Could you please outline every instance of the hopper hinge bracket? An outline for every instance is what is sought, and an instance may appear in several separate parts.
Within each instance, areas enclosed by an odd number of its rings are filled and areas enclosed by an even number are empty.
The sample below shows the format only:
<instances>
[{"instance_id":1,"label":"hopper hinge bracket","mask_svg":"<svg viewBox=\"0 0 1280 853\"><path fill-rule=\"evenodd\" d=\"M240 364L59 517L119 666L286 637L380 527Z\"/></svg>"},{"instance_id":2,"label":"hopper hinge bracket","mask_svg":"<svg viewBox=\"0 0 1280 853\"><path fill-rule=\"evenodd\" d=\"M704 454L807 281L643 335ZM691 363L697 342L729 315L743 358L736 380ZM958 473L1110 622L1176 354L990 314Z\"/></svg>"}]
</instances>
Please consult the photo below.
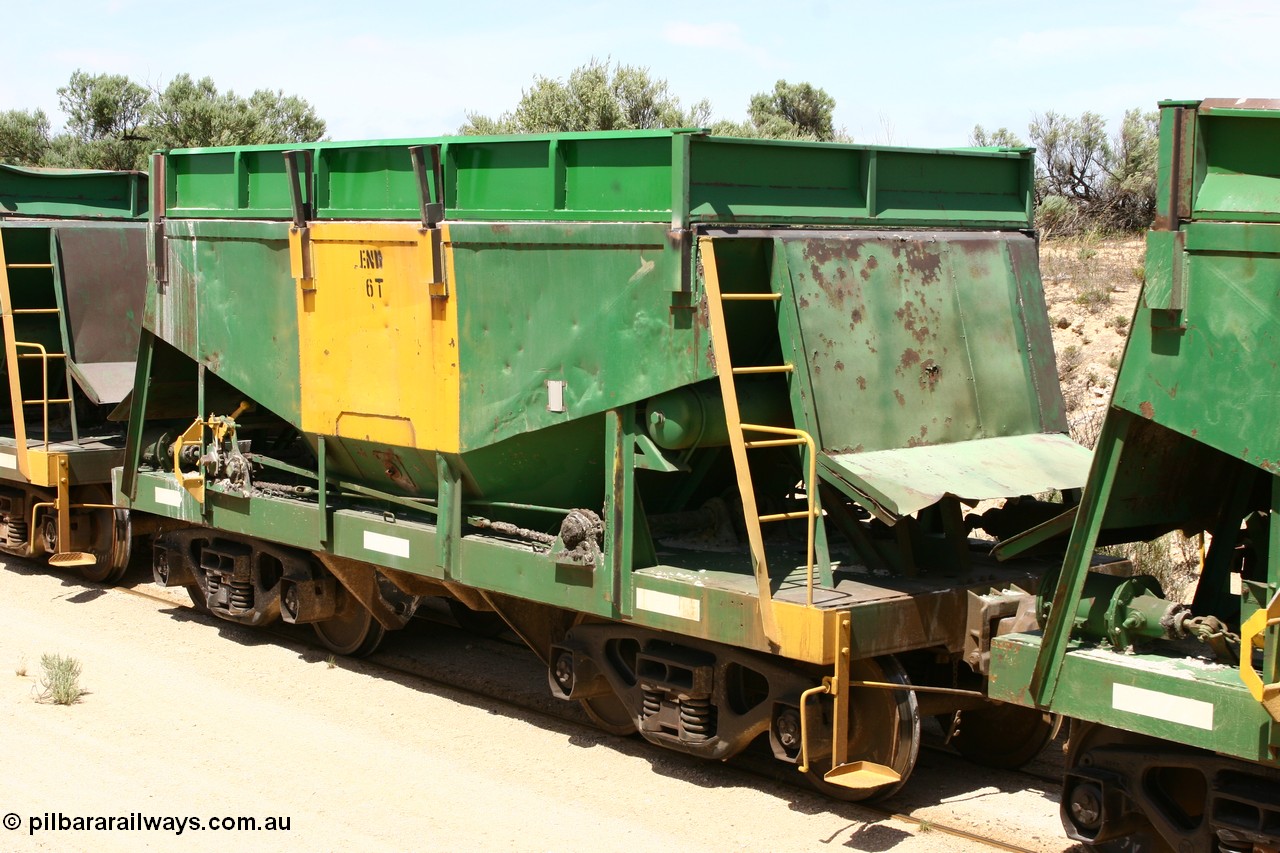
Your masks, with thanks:
<instances>
[{"instance_id":1,"label":"hopper hinge bracket","mask_svg":"<svg viewBox=\"0 0 1280 853\"><path fill-rule=\"evenodd\" d=\"M290 193L292 216L292 225L290 229L290 255L291 273L305 292L315 290L309 222L312 215L312 203L314 190L312 166L312 151L304 149L283 152ZM303 161L299 169L299 159Z\"/></svg>"},{"instance_id":2,"label":"hopper hinge bracket","mask_svg":"<svg viewBox=\"0 0 1280 853\"><path fill-rule=\"evenodd\" d=\"M419 197L421 243L431 252L429 289L432 298L448 299L448 286L443 263L441 232L438 226L445 217L441 144L427 145L413 145L408 148L416 180ZM430 158L430 173L428 173L428 154Z\"/></svg>"}]
</instances>

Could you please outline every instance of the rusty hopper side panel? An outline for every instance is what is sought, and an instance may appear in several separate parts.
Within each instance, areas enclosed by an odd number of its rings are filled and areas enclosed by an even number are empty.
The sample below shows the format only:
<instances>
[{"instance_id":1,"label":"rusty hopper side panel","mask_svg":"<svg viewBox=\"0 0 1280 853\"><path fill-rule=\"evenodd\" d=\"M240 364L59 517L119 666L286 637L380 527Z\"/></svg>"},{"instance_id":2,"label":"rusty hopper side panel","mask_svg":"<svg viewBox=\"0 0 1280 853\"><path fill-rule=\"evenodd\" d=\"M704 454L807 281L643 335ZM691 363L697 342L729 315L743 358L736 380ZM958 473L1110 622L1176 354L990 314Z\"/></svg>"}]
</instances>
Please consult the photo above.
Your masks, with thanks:
<instances>
[{"instance_id":1,"label":"rusty hopper side panel","mask_svg":"<svg viewBox=\"0 0 1280 853\"><path fill-rule=\"evenodd\" d=\"M1023 234L927 231L786 235L779 239L797 304L825 471L833 482L879 515L912 516L948 496L979 500L1079 486L1089 457L1068 438L1033 241Z\"/></svg>"}]
</instances>

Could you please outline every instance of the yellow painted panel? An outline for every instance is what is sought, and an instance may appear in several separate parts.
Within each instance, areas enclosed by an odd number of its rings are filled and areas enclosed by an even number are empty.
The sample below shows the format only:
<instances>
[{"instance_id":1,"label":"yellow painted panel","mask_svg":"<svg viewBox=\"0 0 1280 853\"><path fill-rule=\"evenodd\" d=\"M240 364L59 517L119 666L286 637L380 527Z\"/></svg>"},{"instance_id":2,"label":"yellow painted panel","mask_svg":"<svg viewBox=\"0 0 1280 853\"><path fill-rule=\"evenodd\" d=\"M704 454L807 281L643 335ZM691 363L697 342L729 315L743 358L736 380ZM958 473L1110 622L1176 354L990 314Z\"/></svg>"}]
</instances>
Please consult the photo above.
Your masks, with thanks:
<instances>
[{"instance_id":1,"label":"yellow painted panel","mask_svg":"<svg viewBox=\"0 0 1280 853\"><path fill-rule=\"evenodd\" d=\"M59 477L59 458L66 454L55 452L48 452L36 449L30 449L27 454L30 467L28 478L33 485L48 487L56 487Z\"/></svg>"},{"instance_id":2,"label":"yellow painted panel","mask_svg":"<svg viewBox=\"0 0 1280 853\"><path fill-rule=\"evenodd\" d=\"M432 297L433 237L416 223L388 222L311 223L308 236L312 265L311 289L298 288L302 426L309 432L454 453L459 447L459 381L456 314L453 295ZM443 227L440 246L447 245L447 230Z\"/></svg>"},{"instance_id":3,"label":"yellow painted panel","mask_svg":"<svg viewBox=\"0 0 1280 853\"><path fill-rule=\"evenodd\" d=\"M832 664L836 657L834 638L838 636L838 621L839 611L819 609L774 599L772 605L779 636L777 653L783 656L818 664Z\"/></svg>"}]
</instances>

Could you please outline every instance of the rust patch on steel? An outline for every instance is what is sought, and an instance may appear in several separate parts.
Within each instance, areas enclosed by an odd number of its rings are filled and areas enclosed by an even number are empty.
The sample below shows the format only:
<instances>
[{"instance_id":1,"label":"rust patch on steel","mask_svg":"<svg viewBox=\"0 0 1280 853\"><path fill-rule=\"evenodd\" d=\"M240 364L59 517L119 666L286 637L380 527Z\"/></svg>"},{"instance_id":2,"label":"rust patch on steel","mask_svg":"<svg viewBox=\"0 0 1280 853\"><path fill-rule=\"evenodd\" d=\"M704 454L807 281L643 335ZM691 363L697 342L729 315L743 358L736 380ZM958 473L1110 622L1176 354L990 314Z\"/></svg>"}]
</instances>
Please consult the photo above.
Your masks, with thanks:
<instances>
[{"instance_id":1,"label":"rust patch on steel","mask_svg":"<svg viewBox=\"0 0 1280 853\"><path fill-rule=\"evenodd\" d=\"M1154 410L1150 401L1144 401L1139 405L1140 412L1144 418L1150 419L1154 419Z\"/></svg>"},{"instance_id":2,"label":"rust patch on steel","mask_svg":"<svg viewBox=\"0 0 1280 853\"><path fill-rule=\"evenodd\" d=\"M374 450L373 455L383 467L385 475L398 485L407 490L412 491L416 489L416 485L412 478L404 471L403 463L395 452L390 450Z\"/></svg>"},{"instance_id":3,"label":"rust patch on steel","mask_svg":"<svg viewBox=\"0 0 1280 853\"><path fill-rule=\"evenodd\" d=\"M900 364L903 369L908 368L915 364L919 363L921 359L919 353L914 349L908 348L903 353L900 360Z\"/></svg>"},{"instance_id":4,"label":"rust patch on steel","mask_svg":"<svg viewBox=\"0 0 1280 853\"><path fill-rule=\"evenodd\" d=\"M861 278L865 281L869 281L871 278L874 271L878 266L878 259L874 256L870 256L860 271Z\"/></svg>"},{"instance_id":5,"label":"rust patch on steel","mask_svg":"<svg viewBox=\"0 0 1280 853\"><path fill-rule=\"evenodd\" d=\"M899 405L905 407L906 402L905 398L899 390L894 389L894 395Z\"/></svg>"},{"instance_id":6,"label":"rust patch on steel","mask_svg":"<svg viewBox=\"0 0 1280 853\"><path fill-rule=\"evenodd\" d=\"M860 390L865 391L867 386L866 377L861 375L857 377L857 384Z\"/></svg>"},{"instance_id":7,"label":"rust patch on steel","mask_svg":"<svg viewBox=\"0 0 1280 853\"><path fill-rule=\"evenodd\" d=\"M928 359L922 363L922 369L920 381L921 387L933 392L940 375L940 366L932 359Z\"/></svg>"},{"instance_id":8,"label":"rust patch on steel","mask_svg":"<svg viewBox=\"0 0 1280 853\"><path fill-rule=\"evenodd\" d=\"M906 243L905 260L908 268L920 275L921 283L932 283L939 281L939 272L941 268L941 253L930 252L923 244L917 242Z\"/></svg>"},{"instance_id":9,"label":"rust patch on steel","mask_svg":"<svg viewBox=\"0 0 1280 853\"><path fill-rule=\"evenodd\" d=\"M917 329L916 305L911 301L907 301L902 308L895 311L895 315L902 324L903 328L914 336L918 343L923 344L929 336L929 329L921 323Z\"/></svg>"},{"instance_id":10,"label":"rust patch on steel","mask_svg":"<svg viewBox=\"0 0 1280 853\"><path fill-rule=\"evenodd\" d=\"M843 361L837 360L834 365L835 371L843 371L845 367Z\"/></svg>"}]
</instances>

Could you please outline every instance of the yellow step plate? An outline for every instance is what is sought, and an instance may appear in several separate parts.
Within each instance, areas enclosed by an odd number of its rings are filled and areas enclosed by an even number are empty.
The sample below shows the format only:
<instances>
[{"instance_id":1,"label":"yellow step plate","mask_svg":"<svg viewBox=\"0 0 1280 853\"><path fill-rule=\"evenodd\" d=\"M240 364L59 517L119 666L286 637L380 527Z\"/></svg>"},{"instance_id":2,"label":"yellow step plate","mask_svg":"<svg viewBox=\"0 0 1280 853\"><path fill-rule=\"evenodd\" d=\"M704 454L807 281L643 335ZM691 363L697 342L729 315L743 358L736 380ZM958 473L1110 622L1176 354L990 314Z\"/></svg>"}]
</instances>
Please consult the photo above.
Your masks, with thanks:
<instances>
[{"instance_id":1,"label":"yellow step plate","mask_svg":"<svg viewBox=\"0 0 1280 853\"><path fill-rule=\"evenodd\" d=\"M859 790L870 790L901 781L901 775L887 766L867 761L855 761L838 766L824 774L824 781L832 784Z\"/></svg>"},{"instance_id":2,"label":"yellow step plate","mask_svg":"<svg viewBox=\"0 0 1280 853\"><path fill-rule=\"evenodd\" d=\"M49 559L49 564L53 566L76 566L93 565L97 563L97 557L90 553L82 552L62 552L52 555Z\"/></svg>"}]
</instances>

